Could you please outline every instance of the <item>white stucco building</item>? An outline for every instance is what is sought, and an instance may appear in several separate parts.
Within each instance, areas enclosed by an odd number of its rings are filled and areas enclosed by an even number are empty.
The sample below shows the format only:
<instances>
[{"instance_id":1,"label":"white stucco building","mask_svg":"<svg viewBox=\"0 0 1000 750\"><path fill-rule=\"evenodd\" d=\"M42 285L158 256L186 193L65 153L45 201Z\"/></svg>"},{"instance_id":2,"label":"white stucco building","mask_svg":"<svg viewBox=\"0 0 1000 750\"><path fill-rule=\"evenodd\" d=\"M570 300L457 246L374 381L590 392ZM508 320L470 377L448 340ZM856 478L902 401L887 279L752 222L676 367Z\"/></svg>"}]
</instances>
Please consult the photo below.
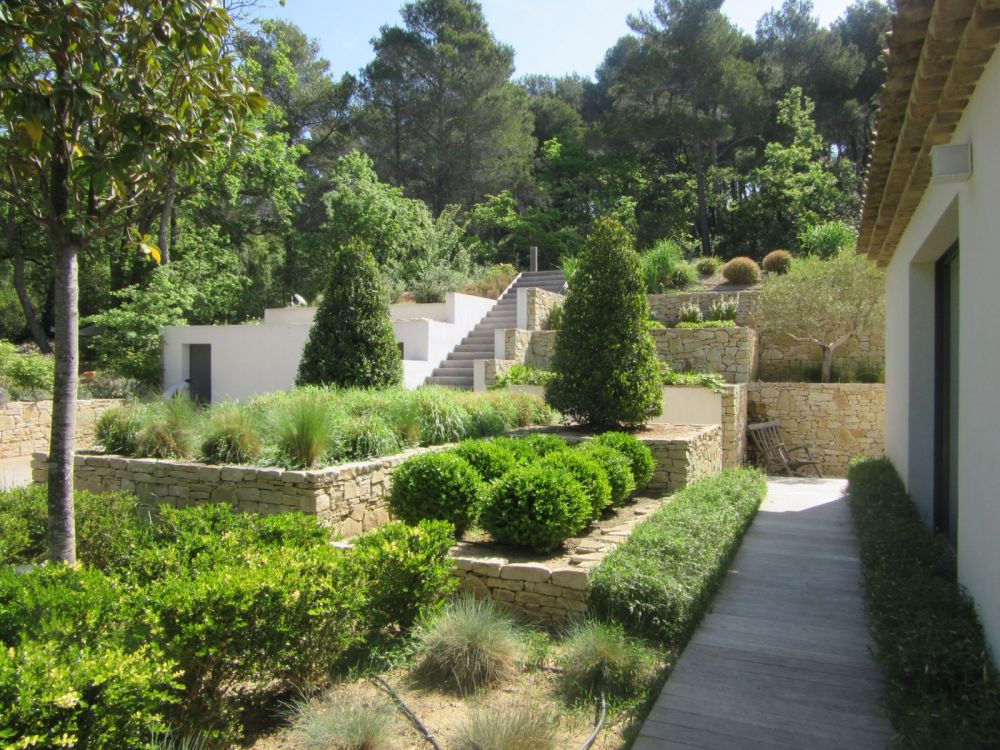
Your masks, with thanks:
<instances>
[{"instance_id":1,"label":"white stucco building","mask_svg":"<svg viewBox=\"0 0 1000 750\"><path fill-rule=\"evenodd\" d=\"M246 398L258 394L292 388L316 310L313 306L266 309L262 323L236 325L172 326L162 329L163 386L166 390L189 379L192 394L207 402ZM437 366L495 305L496 300L449 292L444 303L408 303L391 305L390 313L396 338L402 352L405 386L411 389L421 385Z\"/></svg>"},{"instance_id":2,"label":"white stucco building","mask_svg":"<svg viewBox=\"0 0 1000 750\"><path fill-rule=\"evenodd\" d=\"M1000 19L996 3L898 0L876 143L870 167L858 249L887 268L886 373L886 448L926 522L945 536L956 550L960 580L975 601L993 652L1000 653L1000 56L993 53L1000 36Z\"/></svg>"}]
</instances>

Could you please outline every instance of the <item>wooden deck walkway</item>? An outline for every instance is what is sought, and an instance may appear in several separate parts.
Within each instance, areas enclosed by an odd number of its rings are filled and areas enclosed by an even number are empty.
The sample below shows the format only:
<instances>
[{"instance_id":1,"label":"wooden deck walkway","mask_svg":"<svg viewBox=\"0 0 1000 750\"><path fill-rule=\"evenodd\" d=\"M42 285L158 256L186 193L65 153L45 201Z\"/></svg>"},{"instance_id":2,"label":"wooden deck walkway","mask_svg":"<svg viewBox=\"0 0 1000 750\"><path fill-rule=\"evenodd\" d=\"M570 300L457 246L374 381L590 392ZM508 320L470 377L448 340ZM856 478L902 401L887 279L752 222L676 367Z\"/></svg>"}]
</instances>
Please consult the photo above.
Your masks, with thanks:
<instances>
[{"instance_id":1,"label":"wooden deck walkway","mask_svg":"<svg viewBox=\"0 0 1000 750\"><path fill-rule=\"evenodd\" d=\"M747 750L781 748L860 750L891 747L892 729L881 704L882 680L869 651L870 642L862 596L857 546L849 509L843 499L844 481L834 480L771 478L767 498L748 533L711 608L687 646L633 746L634 750L687 748Z\"/></svg>"}]
</instances>

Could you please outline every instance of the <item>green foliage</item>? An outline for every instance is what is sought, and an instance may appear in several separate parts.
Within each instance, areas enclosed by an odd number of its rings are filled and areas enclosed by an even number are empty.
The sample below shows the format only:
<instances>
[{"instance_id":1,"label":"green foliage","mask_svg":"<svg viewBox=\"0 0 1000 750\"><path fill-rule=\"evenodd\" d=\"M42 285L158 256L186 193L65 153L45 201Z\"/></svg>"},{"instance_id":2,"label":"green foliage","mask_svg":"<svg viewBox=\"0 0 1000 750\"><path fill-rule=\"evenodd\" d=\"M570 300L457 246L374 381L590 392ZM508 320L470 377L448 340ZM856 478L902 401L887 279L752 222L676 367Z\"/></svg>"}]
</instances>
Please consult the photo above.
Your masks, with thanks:
<instances>
[{"instance_id":1,"label":"green foliage","mask_svg":"<svg viewBox=\"0 0 1000 750\"><path fill-rule=\"evenodd\" d=\"M482 268L466 286L464 290L465 293L492 299L498 299L520 273L515 266L508 263L500 263Z\"/></svg>"},{"instance_id":2,"label":"green foliage","mask_svg":"<svg viewBox=\"0 0 1000 750\"><path fill-rule=\"evenodd\" d=\"M703 319L703 314L699 305L693 302L683 303L678 312L678 318L680 323L700 323Z\"/></svg>"},{"instance_id":3,"label":"green foliage","mask_svg":"<svg viewBox=\"0 0 1000 750\"><path fill-rule=\"evenodd\" d=\"M870 615L876 656L888 685L886 700L899 746L919 748L988 747L1000 743L1000 691L996 673L973 602L957 583L955 554L940 536L931 534L919 516L891 462L882 458L854 462L848 469L848 496L859 535L867 609Z\"/></svg>"},{"instance_id":4,"label":"green foliage","mask_svg":"<svg viewBox=\"0 0 1000 750\"><path fill-rule=\"evenodd\" d=\"M641 441L630 434L619 432L606 432L594 438L595 443L613 448L623 454L628 460L632 474L638 489L643 489L651 479L655 468L655 462L650 448Z\"/></svg>"},{"instance_id":5,"label":"green foliage","mask_svg":"<svg viewBox=\"0 0 1000 750\"><path fill-rule=\"evenodd\" d=\"M576 450L597 462L607 475L611 489L611 505L616 506L621 504L636 491L636 483L629 460L622 452L611 447L593 441L589 441L578 446Z\"/></svg>"},{"instance_id":6,"label":"green foliage","mask_svg":"<svg viewBox=\"0 0 1000 750\"><path fill-rule=\"evenodd\" d=\"M525 436L510 439L507 443L523 461L533 461L553 453L564 452L570 449L565 440L556 435L541 433L532 433Z\"/></svg>"},{"instance_id":7,"label":"green foliage","mask_svg":"<svg viewBox=\"0 0 1000 750\"><path fill-rule=\"evenodd\" d=\"M474 708L458 727L456 733L455 750L553 750L557 747L558 715L544 706L513 705L491 705Z\"/></svg>"},{"instance_id":8,"label":"green foliage","mask_svg":"<svg viewBox=\"0 0 1000 750\"><path fill-rule=\"evenodd\" d=\"M591 508L589 520L597 519L611 503L611 486L606 472L599 462L591 457L579 452L566 450L552 452L542 458L540 462L541 466L548 466L576 480L584 490L589 500Z\"/></svg>"},{"instance_id":9,"label":"green foliage","mask_svg":"<svg viewBox=\"0 0 1000 750\"><path fill-rule=\"evenodd\" d=\"M737 326L734 320L705 320L696 322L682 322L678 323L673 327L681 329L688 329L695 330L700 329L723 328L732 328Z\"/></svg>"},{"instance_id":10,"label":"green foliage","mask_svg":"<svg viewBox=\"0 0 1000 750\"><path fill-rule=\"evenodd\" d=\"M857 241L857 231L847 223L838 220L823 223L803 230L799 237L799 244L804 253L817 256L824 259L828 259L843 251L851 252Z\"/></svg>"},{"instance_id":11,"label":"green foliage","mask_svg":"<svg viewBox=\"0 0 1000 750\"><path fill-rule=\"evenodd\" d=\"M586 491L576 480L566 476L553 466L532 465L512 470L495 482L488 490L480 515L480 523L497 542L525 548L538 552L546 552L556 548L566 539L582 531L591 518L592 506Z\"/></svg>"},{"instance_id":12,"label":"green foliage","mask_svg":"<svg viewBox=\"0 0 1000 750\"><path fill-rule=\"evenodd\" d=\"M277 444L284 457L294 465L307 468L314 466L324 458L331 448L334 419L328 404L321 391L304 390L294 394L280 405L279 410L275 417L277 424Z\"/></svg>"},{"instance_id":13,"label":"green foliage","mask_svg":"<svg viewBox=\"0 0 1000 750\"><path fill-rule=\"evenodd\" d=\"M490 482L498 478L517 465L518 459L513 450L504 442L496 440L469 440L461 442L458 446L450 451L468 462L486 482Z\"/></svg>"},{"instance_id":14,"label":"green foliage","mask_svg":"<svg viewBox=\"0 0 1000 750\"><path fill-rule=\"evenodd\" d=\"M766 492L766 480L759 471L730 469L717 476L696 481L677 493L671 501L634 529L628 540L609 555L592 575L587 600L594 612L620 624L630 632L664 640L675 646L682 646L700 619Z\"/></svg>"},{"instance_id":15,"label":"green foliage","mask_svg":"<svg viewBox=\"0 0 1000 750\"><path fill-rule=\"evenodd\" d=\"M725 264L722 269L722 274L729 283L741 285L750 285L758 283L761 278L761 271L759 266L752 258L741 256L732 259Z\"/></svg>"},{"instance_id":16,"label":"green foliage","mask_svg":"<svg viewBox=\"0 0 1000 750\"><path fill-rule=\"evenodd\" d=\"M388 305L377 267L369 249L358 241L350 241L338 253L335 272L331 275L322 303L318 309L302 357L296 382L299 386L308 384L379 388L399 385L402 379L402 363L389 316Z\"/></svg>"},{"instance_id":17,"label":"green foliage","mask_svg":"<svg viewBox=\"0 0 1000 750\"><path fill-rule=\"evenodd\" d=\"M651 650L635 640L628 637L620 625L613 623L607 624L592 620L573 623L566 636L559 661L563 671L559 677L563 691L571 700L582 699L591 700L602 694L610 698L635 699L646 689L654 669L654 658Z\"/></svg>"},{"instance_id":18,"label":"green foliage","mask_svg":"<svg viewBox=\"0 0 1000 750\"><path fill-rule=\"evenodd\" d=\"M792 265L792 255L786 250L780 249L776 249L767 254L762 261L762 266L764 271L780 275L786 273Z\"/></svg>"},{"instance_id":19,"label":"green foliage","mask_svg":"<svg viewBox=\"0 0 1000 750\"><path fill-rule=\"evenodd\" d=\"M506 370L498 374L496 379L490 387L494 389L505 388L510 385L529 385L546 386L552 379L553 375L551 371L539 369L533 366L516 363Z\"/></svg>"},{"instance_id":20,"label":"green foliage","mask_svg":"<svg viewBox=\"0 0 1000 750\"><path fill-rule=\"evenodd\" d=\"M383 702L368 703L351 696L335 701L303 701L294 707L290 734L297 748L304 750L330 750L362 748L366 750L390 750L399 731L393 706Z\"/></svg>"},{"instance_id":21,"label":"green foliage","mask_svg":"<svg viewBox=\"0 0 1000 750\"><path fill-rule=\"evenodd\" d=\"M598 221L584 248L565 303L564 324L557 337L553 365L555 376L547 389L547 400L558 410L585 423L598 427L642 424L660 410L659 371L653 341L645 325L650 315L637 257L632 249L630 237L619 223L607 219Z\"/></svg>"},{"instance_id":22,"label":"green foliage","mask_svg":"<svg viewBox=\"0 0 1000 750\"><path fill-rule=\"evenodd\" d=\"M137 451L139 455L157 458L187 458L194 453L195 437L199 415L194 404L186 394L179 394L153 403L144 415L143 425L137 434Z\"/></svg>"},{"instance_id":23,"label":"green foliage","mask_svg":"<svg viewBox=\"0 0 1000 750\"><path fill-rule=\"evenodd\" d=\"M666 326L662 323L654 319L650 319L646 321L646 328L651 331L656 330L665 330Z\"/></svg>"},{"instance_id":24,"label":"green foliage","mask_svg":"<svg viewBox=\"0 0 1000 750\"><path fill-rule=\"evenodd\" d=\"M349 461L358 461L397 453L405 446L400 437L386 419L372 413L347 419L339 426L339 442L338 451L343 458Z\"/></svg>"},{"instance_id":25,"label":"green foliage","mask_svg":"<svg viewBox=\"0 0 1000 750\"><path fill-rule=\"evenodd\" d=\"M244 464L253 462L261 453L262 447L257 425L252 415L245 410L235 407L216 409L212 411L201 445L201 453L207 463L230 464Z\"/></svg>"},{"instance_id":26,"label":"green foliage","mask_svg":"<svg viewBox=\"0 0 1000 750\"><path fill-rule=\"evenodd\" d=\"M13 400L35 400L51 396L54 378L54 361L52 357L29 352L22 352L10 342L0 341L0 388L5 390Z\"/></svg>"},{"instance_id":27,"label":"green foliage","mask_svg":"<svg viewBox=\"0 0 1000 750\"><path fill-rule=\"evenodd\" d=\"M492 599L479 599L463 596L452 601L439 613L422 626L417 634L417 674L437 686L444 684L461 693L467 693L501 684L513 675L523 650L521 632L509 611Z\"/></svg>"},{"instance_id":28,"label":"green foliage","mask_svg":"<svg viewBox=\"0 0 1000 750\"><path fill-rule=\"evenodd\" d=\"M723 393L726 381L719 373L713 372L683 371L676 371L668 367L664 367L663 379L664 385L697 386L707 388L717 393Z\"/></svg>"},{"instance_id":29,"label":"green foliage","mask_svg":"<svg viewBox=\"0 0 1000 750\"><path fill-rule=\"evenodd\" d=\"M466 275L462 273L446 267L436 266L422 268L419 275L410 286L414 299L418 303L431 303L444 302L447 292L461 291L468 282Z\"/></svg>"},{"instance_id":30,"label":"green foliage","mask_svg":"<svg viewBox=\"0 0 1000 750\"><path fill-rule=\"evenodd\" d=\"M719 258L715 256L706 256L698 259L695 265L697 272L703 276L709 276L714 275L722 263Z\"/></svg>"},{"instance_id":31,"label":"green foliage","mask_svg":"<svg viewBox=\"0 0 1000 750\"><path fill-rule=\"evenodd\" d=\"M652 294L659 294L673 290L684 289L696 280L696 273L694 268L683 260L683 252L678 244L670 240L661 240L650 250L640 257L640 266L647 293Z\"/></svg>"},{"instance_id":32,"label":"green foliage","mask_svg":"<svg viewBox=\"0 0 1000 750\"><path fill-rule=\"evenodd\" d=\"M735 321L739 306L737 298L723 298L713 301L709 308L708 319L712 321Z\"/></svg>"},{"instance_id":33,"label":"green foliage","mask_svg":"<svg viewBox=\"0 0 1000 750\"><path fill-rule=\"evenodd\" d=\"M410 458L397 468L393 475L392 491L389 500L390 508L395 516L413 525L424 519L448 521L454 525L456 535L461 536L474 519L483 491L482 477L471 465L457 454L449 452L423 454Z\"/></svg>"},{"instance_id":34,"label":"green foliage","mask_svg":"<svg viewBox=\"0 0 1000 750\"><path fill-rule=\"evenodd\" d=\"M141 411L133 406L120 406L110 408L101 414L96 424L96 438L98 442L107 453L125 455L137 455L139 451L138 435L142 428Z\"/></svg>"}]
</instances>

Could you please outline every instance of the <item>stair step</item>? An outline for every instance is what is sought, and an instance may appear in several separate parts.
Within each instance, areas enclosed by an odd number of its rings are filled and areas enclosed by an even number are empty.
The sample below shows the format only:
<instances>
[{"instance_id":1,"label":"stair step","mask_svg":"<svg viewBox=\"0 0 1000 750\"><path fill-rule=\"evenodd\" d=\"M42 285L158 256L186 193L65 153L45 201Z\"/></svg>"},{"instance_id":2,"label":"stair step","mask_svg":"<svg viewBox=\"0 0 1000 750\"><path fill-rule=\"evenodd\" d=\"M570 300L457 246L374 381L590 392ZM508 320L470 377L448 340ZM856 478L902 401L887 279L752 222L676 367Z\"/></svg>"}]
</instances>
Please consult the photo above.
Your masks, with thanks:
<instances>
[{"instance_id":1,"label":"stair step","mask_svg":"<svg viewBox=\"0 0 1000 750\"><path fill-rule=\"evenodd\" d=\"M473 382L472 378L441 376L432 376L427 379L427 384L445 386L463 390L471 390L473 386Z\"/></svg>"},{"instance_id":2,"label":"stair step","mask_svg":"<svg viewBox=\"0 0 1000 750\"><path fill-rule=\"evenodd\" d=\"M438 372L444 370L457 371L466 371L471 372L473 369L473 360L469 359L451 359L449 356L439 367L434 370L434 373L441 374L453 374L451 373Z\"/></svg>"},{"instance_id":3,"label":"stair step","mask_svg":"<svg viewBox=\"0 0 1000 750\"><path fill-rule=\"evenodd\" d=\"M451 353L446 361L447 362L458 361L471 361L477 359L494 359L494 351L492 348L489 352L477 351L460 351L456 350Z\"/></svg>"}]
</instances>

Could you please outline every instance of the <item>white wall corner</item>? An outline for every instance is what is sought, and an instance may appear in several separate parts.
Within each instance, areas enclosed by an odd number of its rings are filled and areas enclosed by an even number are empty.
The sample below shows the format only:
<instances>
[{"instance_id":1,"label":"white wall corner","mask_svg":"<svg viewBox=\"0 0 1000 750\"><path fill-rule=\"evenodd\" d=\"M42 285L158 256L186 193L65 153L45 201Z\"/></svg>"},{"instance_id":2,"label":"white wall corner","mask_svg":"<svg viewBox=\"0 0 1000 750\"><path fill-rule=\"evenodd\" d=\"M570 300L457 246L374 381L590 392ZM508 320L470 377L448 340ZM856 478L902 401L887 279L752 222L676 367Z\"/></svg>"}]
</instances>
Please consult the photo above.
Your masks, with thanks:
<instances>
[{"instance_id":1,"label":"white wall corner","mask_svg":"<svg viewBox=\"0 0 1000 750\"><path fill-rule=\"evenodd\" d=\"M528 296L529 288L521 287L517 289L517 303L516 328L523 330L528 330Z\"/></svg>"},{"instance_id":2,"label":"white wall corner","mask_svg":"<svg viewBox=\"0 0 1000 750\"><path fill-rule=\"evenodd\" d=\"M506 359L506 329L496 329L494 332L494 359Z\"/></svg>"},{"instance_id":3,"label":"white wall corner","mask_svg":"<svg viewBox=\"0 0 1000 750\"><path fill-rule=\"evenodd\" d=\"M487 390L486 385L485 366L486 360L482 359L477 359L473 361L473 392L483 392Z\"/></svg>"}]
</instances>

